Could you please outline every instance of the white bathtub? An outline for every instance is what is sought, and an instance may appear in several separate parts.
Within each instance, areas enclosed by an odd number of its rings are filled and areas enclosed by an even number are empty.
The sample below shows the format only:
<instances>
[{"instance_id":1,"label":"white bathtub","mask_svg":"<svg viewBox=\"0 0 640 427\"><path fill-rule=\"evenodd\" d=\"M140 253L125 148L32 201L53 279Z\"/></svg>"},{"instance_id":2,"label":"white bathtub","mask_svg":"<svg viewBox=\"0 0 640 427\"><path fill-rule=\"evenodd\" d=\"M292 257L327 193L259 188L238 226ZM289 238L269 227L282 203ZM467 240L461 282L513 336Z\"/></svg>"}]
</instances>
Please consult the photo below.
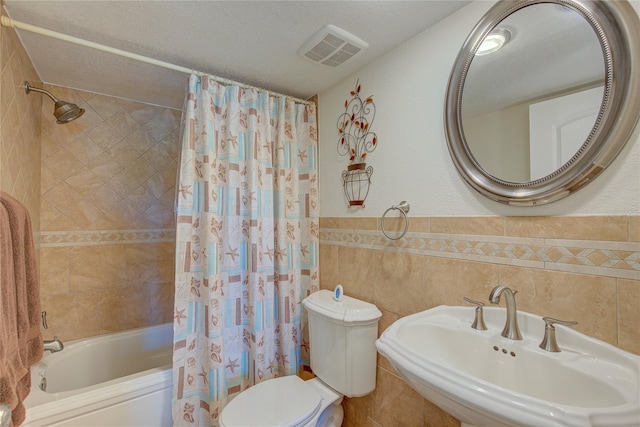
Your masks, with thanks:
<instances>
[{"instance_id":1,"label":"white bathtub","mask_svg":"<svg viewBox=\"0 0 640 427\"><path fill-rule=\"evenodd\" d=\"M25 403L27 415L23 426L33 427L40 426L154 426L171 426L172 373L171 369L173 325L169 323L65 343L65 349L51 355L47 350L43 359L32 367L32 389ZM46 379L46 391L41 390L42 379Z\"/></svg>"}]
</instances>

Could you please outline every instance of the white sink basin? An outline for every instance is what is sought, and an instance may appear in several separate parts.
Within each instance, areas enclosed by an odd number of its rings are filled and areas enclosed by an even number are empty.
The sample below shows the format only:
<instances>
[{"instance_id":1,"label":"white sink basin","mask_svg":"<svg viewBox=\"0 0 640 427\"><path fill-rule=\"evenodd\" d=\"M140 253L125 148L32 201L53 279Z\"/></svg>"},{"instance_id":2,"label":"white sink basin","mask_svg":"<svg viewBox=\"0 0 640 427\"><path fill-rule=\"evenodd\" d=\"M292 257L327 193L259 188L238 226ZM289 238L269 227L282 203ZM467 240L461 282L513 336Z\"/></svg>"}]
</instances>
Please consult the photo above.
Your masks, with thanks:
<instances>
[{"instance_id":1,"label":"white sink basin","mask_svg":"<svg viewBox=\"0 0 640 427\"><path fill-rule=\"evenodd\" d=\"M485 321L489 330L479 331L471 328L475 307L440 306L398 320L385 331L376 343L377 351L388 359L402 377L423 396L468 425L493 427L500 426L640 426L640 357L621 350L613 346L562 326L556 326L556 337L562 352L556 353L548 352L538 347L544 334L544 323L540 317L524 312L518 312L518 321L524 340L514 341L500 336L506 317L506 310L501 307L484 307Z\"/></svg>"}]
</instances>

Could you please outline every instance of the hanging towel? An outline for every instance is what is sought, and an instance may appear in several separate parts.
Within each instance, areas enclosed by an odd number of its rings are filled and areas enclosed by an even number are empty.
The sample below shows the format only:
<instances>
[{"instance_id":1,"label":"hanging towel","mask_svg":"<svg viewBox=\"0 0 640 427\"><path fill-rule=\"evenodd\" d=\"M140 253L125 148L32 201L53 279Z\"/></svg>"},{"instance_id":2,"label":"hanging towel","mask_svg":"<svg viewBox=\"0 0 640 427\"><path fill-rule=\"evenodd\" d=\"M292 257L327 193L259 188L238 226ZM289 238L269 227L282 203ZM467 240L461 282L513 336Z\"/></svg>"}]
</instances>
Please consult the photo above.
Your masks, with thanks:
<instances>
[{"instance_id":1,"label":"hanging towel","mask_svg":"<svg viewBox=\"0 0 640 427\"><path fill-rule=\"evenodd\" d=\"M26 413L23 403L29 392L31 384L30 366L40 360L43 354L43 345L40 327L40 307L39 284L30 218L27 210L22 204L6 193L0 191L0 377L0 401L8 403L12 410L12 425L18 427L24 420Z\"/></svg>"}]
</instances>

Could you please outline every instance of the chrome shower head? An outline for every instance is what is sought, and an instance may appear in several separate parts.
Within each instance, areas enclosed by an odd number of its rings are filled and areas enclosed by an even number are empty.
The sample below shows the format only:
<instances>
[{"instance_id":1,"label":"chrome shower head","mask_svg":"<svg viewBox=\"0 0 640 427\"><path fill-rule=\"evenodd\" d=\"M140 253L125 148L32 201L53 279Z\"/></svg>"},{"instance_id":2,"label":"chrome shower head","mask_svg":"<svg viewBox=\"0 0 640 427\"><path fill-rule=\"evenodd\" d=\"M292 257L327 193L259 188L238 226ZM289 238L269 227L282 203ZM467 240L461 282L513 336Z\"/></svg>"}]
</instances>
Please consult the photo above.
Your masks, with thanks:
<instances>
[{"instance_id":1,"label":"chrome shower head","mask_svg":"<svg viewBox=\"0 0 640 427\"><path fill-rule=\"evenodd\" d=\"M60 124L67 123L76 119L83 115L85 111L84 109L77 106L76 104L63 101L59 101L55 103L54 110L54 114L56 118L56 123Z\"/></svg>"},{"instance_id":2,"label":"chrome shower head","mask_svg":"<svg viewBox=\"0 0 640 427\"><path fill-rule=\"evenodd\" d=\"M56 123L60 124L67 123L76 119L83 115L85 111L84 109L73 103L63 101L58 99L49 92L43 89L31 87L28 81L23 84L28 95L31 91L42 93L48 96L54 101L54 116L57 118Z\"/></svg>"}]
</instances>

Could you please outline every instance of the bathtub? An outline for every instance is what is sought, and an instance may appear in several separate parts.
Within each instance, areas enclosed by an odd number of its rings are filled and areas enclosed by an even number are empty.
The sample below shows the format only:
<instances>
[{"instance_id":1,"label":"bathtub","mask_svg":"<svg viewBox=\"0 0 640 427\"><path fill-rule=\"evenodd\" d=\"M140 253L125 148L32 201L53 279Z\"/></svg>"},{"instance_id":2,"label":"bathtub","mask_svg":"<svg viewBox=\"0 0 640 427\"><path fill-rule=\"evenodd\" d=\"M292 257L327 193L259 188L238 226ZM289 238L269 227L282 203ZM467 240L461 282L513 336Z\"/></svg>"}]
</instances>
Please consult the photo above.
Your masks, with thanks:
<instances>
[{"instance_id":1,"label":"bathtub","mask_svg":"<svg viewBox=\"0 0 640 427\"><path fill-rule=\"evenodd\" d=\"M154 426L171 426L172 370L172 345L173 325L169 323L65 343L65 350L52 354L45 350L45 357L38 363L32 366L32 388L25 402L27 413L23 426L33 427L40 426Z\"/></svg>"}]
</instances>

